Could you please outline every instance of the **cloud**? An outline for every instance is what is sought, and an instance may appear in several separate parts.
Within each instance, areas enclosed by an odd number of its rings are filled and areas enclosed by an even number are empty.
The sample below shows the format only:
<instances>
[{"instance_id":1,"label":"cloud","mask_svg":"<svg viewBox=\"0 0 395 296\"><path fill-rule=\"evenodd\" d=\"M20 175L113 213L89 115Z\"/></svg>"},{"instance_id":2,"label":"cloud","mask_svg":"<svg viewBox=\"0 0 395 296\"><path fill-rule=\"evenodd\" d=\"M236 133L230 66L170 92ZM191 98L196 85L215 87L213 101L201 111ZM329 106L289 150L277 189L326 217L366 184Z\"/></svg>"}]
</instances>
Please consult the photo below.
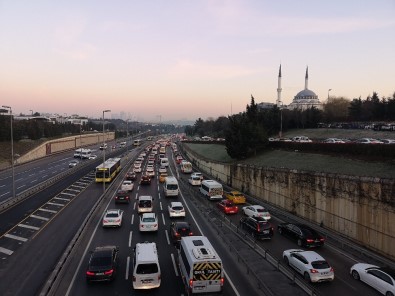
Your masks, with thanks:
<instances>
[{"instance_id":1,"label":"cloud","mask_svg":"<svg viewBox=\"0 0 395 296\"><path fill-rule=\"evenodd\" d=\"M169 70L169 74L171 78L178 79L226 79L243 76L251 75L258 72L257 70L236 65L230 65L210 64L206 62L202 62L192 61L187 59L183 59L177 61L175 65Z\"/></svg>"}]
</instances>

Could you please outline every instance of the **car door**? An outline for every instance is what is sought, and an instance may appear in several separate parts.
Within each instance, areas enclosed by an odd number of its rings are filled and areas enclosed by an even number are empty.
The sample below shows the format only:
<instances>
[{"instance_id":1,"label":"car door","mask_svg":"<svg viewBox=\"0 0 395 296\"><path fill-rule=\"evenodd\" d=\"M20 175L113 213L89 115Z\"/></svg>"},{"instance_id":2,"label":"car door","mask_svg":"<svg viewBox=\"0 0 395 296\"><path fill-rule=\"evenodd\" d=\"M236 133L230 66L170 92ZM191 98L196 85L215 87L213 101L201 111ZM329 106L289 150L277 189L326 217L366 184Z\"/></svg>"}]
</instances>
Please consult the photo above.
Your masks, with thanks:
<instances>
[{"instance_id":1,"label":"car door","mask_svg":"<svg viewBox=\"0 0 395 296\"><path fill-rule=\"evenodd\" d=\"M296 253L291 253L289 257L289 265L293 268L298 272L301 273L301 260L300 256Z\"/></svg>"},{"instance_id":2,"label":"car door","mask_svg":"<svg viewBox=\"0 0 395 296\"><path fill-rule=\"evenodd\" d=\"M390 277L381 271L379 270L373 269L367 271L366 282L368 284L383 294L388 291L388 287L392 281L391 281Z\"/></svg>"}]
</instances>

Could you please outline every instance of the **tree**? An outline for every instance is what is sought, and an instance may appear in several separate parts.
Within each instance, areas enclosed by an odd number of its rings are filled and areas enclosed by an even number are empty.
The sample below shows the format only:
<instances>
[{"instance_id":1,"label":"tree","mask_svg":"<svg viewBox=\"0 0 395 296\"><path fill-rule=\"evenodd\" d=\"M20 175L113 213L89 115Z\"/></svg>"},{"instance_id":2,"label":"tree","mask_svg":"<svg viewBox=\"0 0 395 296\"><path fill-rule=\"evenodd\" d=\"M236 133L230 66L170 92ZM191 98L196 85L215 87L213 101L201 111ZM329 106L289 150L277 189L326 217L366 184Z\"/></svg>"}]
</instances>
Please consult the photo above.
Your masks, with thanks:
<instances>
[{"instance_id":1,"label":"tree","mask_svg":"<svg viewBox=\"0 0 395 296\"><path fill-rule=\"evenodd\" d=\"M328 123L333 122L347 121L348 119L348 114L349 108L351 105L351 101L343 97L331 97L323 106L323 117L324 121Z\"/></svg>"}]
</instances>

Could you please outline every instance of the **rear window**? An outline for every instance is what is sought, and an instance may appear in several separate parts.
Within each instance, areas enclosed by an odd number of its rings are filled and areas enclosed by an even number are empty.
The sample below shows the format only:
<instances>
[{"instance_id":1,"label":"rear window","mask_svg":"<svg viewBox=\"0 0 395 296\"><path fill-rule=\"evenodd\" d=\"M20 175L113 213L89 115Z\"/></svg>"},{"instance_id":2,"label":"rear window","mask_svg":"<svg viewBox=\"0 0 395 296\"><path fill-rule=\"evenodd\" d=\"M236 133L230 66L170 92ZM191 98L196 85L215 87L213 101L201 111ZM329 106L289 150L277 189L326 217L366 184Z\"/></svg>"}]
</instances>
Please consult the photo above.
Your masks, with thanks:
<instances>
[{"instance_id":1,"label":"rear window","mask_svg":"<svg viewBox=\"0 0 395 296\"><path fill-rule=\"evenodd\" d=\"M146 217L148 218L143 218L142 221L145 222L156 222L155 218L153 217Z\"/></svg>"},{"instance_id":2,"label":"rear window","mask_svg":"<svg viewBox=\"0 0 395 296\"><path fill-rule=\"evenodd\" d=\"M139 201L139 207L143 207L148 208L146 207L151 207L151 201L147 200L141 200L143 201Z\"/></svg>"},{"instance_id":3,"label":"rear window","mask_svg":"<svg viewBox=\"0 0 395 296\"><path fill-rule=\"evenodd\" d=\"M313 261L311 264L314 269L326 269L330 268L330 265L325 261Z\"/></svg>"},{"instance_id":4,"label":"rear window","mask_svg":"<svg viewBox=\"0 0 395 296\"><path fill-rule=\"evenodd\" d=\"M90 266L110 266L112 261L111 262L111 257L93 257L90 263Z\"/></svg>"},{"instance_id":5,"label":"rear window","mask_svg":"<svg viewBox=\"0 0 395 296\"><path fill-rule=\"evenodd\" d=\"M109 213L105 216L108 218L114 218L118 217L118 214L116 213Z\"/></svg>"},{"instance_id":6,"label":"rear window","mask_svg":"<svg viewBox=\"0 0 395 296\"><path fill-rule=\"evenodd\" d=\"M262 212L266 212L266 209L262 208L264 209L259 208L258 207L257 212L262 213Z\"/></svg>"},{"instance_id":7,"label":"rear window","mask_svg":"<svg viewBox=\"0 0 395 296\"><path fill-rule=\"evenodd\" d=\"M190 228L188 227L181 227L183 228L178 228L177 231L181 236L188 236L190 232Z\"/></svg>"},{"instance_id":8,"label":"rear window","mask_svg":"<svg viewBox=\"0 0 395 296\"><path fill-rule=\"evenodd\" d=\"M183 207L181 206L173 206L172 209L178 211L183 210Z\"/></svg>"},{"instance_id":9,"label":"rear window","mask_svg":"<svg viewBox=\"0 0 395 296\"><path fill-rule=\"evenodd\" d=\"M136 269L136 273L139 274L150 274L157 273L158 271L158 265L155 263L152 263L148 264L139 264Z\"/></svg>"},{"instance_id":10,"label":"rear window","mask_svg":"<svg viewBox=\"0 0 395 296\"><path fill-rule=\"evenodd\" d=\"M177 190L178 189L178 185L176 184L168 184L166 188L169 190Z\"/></svg>"}]
</instances>

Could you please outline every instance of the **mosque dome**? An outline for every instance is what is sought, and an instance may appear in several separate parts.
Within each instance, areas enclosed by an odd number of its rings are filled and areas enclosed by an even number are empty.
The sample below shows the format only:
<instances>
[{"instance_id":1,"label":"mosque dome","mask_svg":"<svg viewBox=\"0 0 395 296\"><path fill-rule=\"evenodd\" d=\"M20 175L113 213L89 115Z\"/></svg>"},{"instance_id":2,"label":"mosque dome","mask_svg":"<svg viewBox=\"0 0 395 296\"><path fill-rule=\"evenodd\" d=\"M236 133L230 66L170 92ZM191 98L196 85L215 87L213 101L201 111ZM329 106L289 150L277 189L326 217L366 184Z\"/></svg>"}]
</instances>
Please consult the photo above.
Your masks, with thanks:
<instances>
[{"instance_id":1,"label":"mosque dome","mask_svg":"<svg viewBox=\"0 0 395 296\"><path fill-rule=\"evenodd\" d=\"M294 100L317 100L318 98L318 96L312 91L308 89L304 89L298 93L297 94L294 98Z\"/></svg>"}]
</instances>

